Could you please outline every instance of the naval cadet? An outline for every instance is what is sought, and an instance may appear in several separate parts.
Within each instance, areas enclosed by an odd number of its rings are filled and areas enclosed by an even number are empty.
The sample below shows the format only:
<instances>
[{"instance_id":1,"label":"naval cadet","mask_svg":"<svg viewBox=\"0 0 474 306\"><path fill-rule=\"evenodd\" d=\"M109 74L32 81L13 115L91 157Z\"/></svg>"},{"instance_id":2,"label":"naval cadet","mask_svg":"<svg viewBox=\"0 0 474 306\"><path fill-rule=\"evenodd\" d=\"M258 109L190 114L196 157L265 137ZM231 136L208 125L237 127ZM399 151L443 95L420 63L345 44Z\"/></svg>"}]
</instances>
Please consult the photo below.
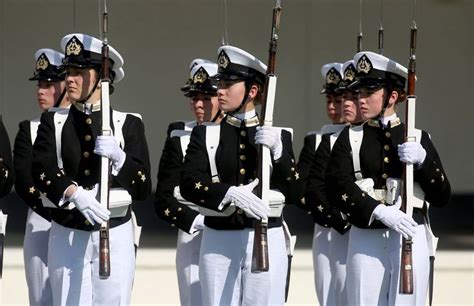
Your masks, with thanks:
<instances>
[{"instance_id":1,"label":"naval cadet","mask_svg":"<svg viewBox=\"0 0 474 306\"><path fill-rule=\"evenodd\" d=\"M332 124L324 125L320 131L308 133L304 140L304 146L300 154L298 162L298 169L306 185L304 197L297 202L298 206L312 216L314 223L314 230L312 247L315 288L318 301L320 305L334 305L335 294L331 288L331 266L332 260L329 254L331 241L331 227L337 226L339 230L344 231L347 224L341 217L339 213L331 208L325 196L325 169L329 152L329 139L331 134L338 132L346 126L342 114L342 95L338 90L342 81L342 63L329 63L321 66L321 73L324 83L322 93L326 98L326 113Z\"/></svg>"},{"instance_id":2,"label":"naval cadet","mask_svg":"<svg viewBox=\"0 0 474 306\"><path fill-rule=\"evenodd\" d=\"M189 98L189 105L196 120L185 122L181 121L170 123L168 133L160 160L158 174L158 180L155 197L155 209L159 217L174 227L179 228L178 233L176 255L176 267L181 305L194 306L203 305L199 277L199 257L201 245L202 230L204 226L204 216L199 213L195 204L185 201L179 194L179 185L184 158L191 133L193 127L205 123L219 123L222 113L219 108L217 97L217 81L212 78L217 72L217 64L201 59L194 59L190 65L190 77L186 85L181 88L185 97Z\"/></svg>"},{"instance_id":3,"label":"naval cadet","mask_svg":"<svg viewBox=\"0 0 474 306\"><path fill-rule=\"evenodd\" d=\"M197 126L193 130L185 159L180 186L181 192L184 198L198 205L206 211L205 215L199 267L203 298L203 305L284 305L285 289L288 260L282 222L281 210L274 214L268 203L261 200L251 191L260 183L256 178L257 143L270 148L273 168L270 187L278 189L286 196L298 182L299 174L296 172L290 132L274 127L256 129L259 122L254 106L262 101L266 69L266 65L249 53L236 47L226 45L218 48L218 99L220 107L227 115L218 126ZM255 221L268 218L268 240L269 272L252 273L251 265L254 240Z\"/></svg>"},{"instance_id":4,"label":"naval cadet","mask_svg":"<svg viewBox=\"0 0 474 306\"><path fill-rule=\"evenodd\" d=\"M27 216L23 246L23 253L27 286L28 286L29 305L52 305L53 303L48 271L48 244L51 221L50 208L43 205L42 201L49 201L43 197L35 186L32 175L33 149L33 144L36 138L36 134L40 121L40 117L32 120L27 120L20 122L14 146L14 164L16 173L15 190L20 197L29 207ZM37 102L41 112L54 111L58 108L67 108L70 104L66 91L65 80L65 72L62 66L63 54L51 49L44 48L35 51L35 61L36 65L34 74L29 80L37 82Z\"/></svg>"},{"instance_id":5,"label":"naval cadet","mask_svg":"<svg viewBox=\"0 0 474 306\"><path fill-rule=\"evenodd\" d=\"M448 204L451 191L447 177L443 169L441 161L428 133L420 130L420 136L414 142L404 142L404 134L405 126L397 116L396 111L397 104L406 100L405 86L408 69L381 54L366 51L357 53L354 57L357 71L356 80L350 87L359 91L358 95L361 112L366 121L363 125L344 130L340 135L333 148L327 170L327 193L329 198L348 218L352 225L349 235L347 262L346 288L348 301L356 305L424 305L428 289L429 257L428 235L424 225L426 221L423 211L426 204L441 207ZM400 178L402 174L403 162L414 165L414 179L421 193L420 207L414 204L413 217L400 210L401 201L400 192ZM412 239L414 294L399 294L401 241L401 236Z\"/></svg>"},{"instance_id":6,"label":"naval cadet","mask_svg":"<svg viewBox=\"0 0 474 306\"><path fill-rule=\"evenodd\" d=\"M68 112L43 113L33 149L33 177L38 188L56 207L51 213L52 221L50 233L48 259L50 280L52 288L54 305L129 305L135 269L134 237L131 216L131 200L145 200L151 191L149 155L141 115L111 111L111 124L114 136L99 136L101 131L101 90L100 77L103 66L101 51L102 41L88 35L76 33L67 35L60 41L65 57L63 61L66 71L66 81L67 93L73 104ZM99 275L99 225L108 220L110 228L110 277L102 280ZM97 186L100 180L100 156L106 156L111 162L110 196L109 211L96 200ZM123 59L116 49L109 45L111 88L124 77Z\"/></svg>"}]
</instances>

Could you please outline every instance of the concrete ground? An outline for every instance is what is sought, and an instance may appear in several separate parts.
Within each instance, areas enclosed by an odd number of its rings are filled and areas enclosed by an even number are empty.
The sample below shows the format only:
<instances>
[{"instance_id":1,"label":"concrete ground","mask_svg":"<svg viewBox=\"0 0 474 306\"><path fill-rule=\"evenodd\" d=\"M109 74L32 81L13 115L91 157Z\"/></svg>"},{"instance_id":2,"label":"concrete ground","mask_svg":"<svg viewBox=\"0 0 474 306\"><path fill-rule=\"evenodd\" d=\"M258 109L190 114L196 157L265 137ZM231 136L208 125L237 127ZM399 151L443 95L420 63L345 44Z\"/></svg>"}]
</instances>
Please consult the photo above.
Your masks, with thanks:
<instances>
[{"instance_id":1,"label":"concrete ground","mask_svg":"<svg viewBox=\"0 0 474 306\"><path fill-rule=\"evenodd\" d=\"M138 251L136 275L132 301L132 305L179 305L179 300L174 262L175 250L171 248L143 248ZM435 284L434 305L474 305L474 251L455 251L443 250L438 253L436 261ZM21 247L6 247L5 252L2 288L3 294L1 305L27 305L28 301L26 283L24 275L23 257ZM308 248L297 249L295 253L292 272L290 293L288 305L294 306L317 305L314 288L311 252Z\"/></svg>"}]
</instances>

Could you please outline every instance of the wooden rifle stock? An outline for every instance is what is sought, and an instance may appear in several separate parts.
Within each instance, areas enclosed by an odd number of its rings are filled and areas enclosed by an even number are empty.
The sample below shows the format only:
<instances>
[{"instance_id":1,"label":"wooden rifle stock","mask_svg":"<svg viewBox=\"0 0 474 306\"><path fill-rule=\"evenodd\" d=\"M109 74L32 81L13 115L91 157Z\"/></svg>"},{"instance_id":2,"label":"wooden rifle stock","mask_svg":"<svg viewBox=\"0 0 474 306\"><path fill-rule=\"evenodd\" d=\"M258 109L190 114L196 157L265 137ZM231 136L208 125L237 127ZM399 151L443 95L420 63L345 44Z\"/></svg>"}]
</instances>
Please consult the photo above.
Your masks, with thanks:
<instances>
[{"instance_id":1,"label":"wooden rifle stock","mask_svg":"<svg viewBox=\"0 0 474 306\"><path fill-rule=\"evenodd\" d=\"M409 105L416 101L415 91L416 71L416 58L415 54L416 46L416 36L417 32L416 25L411 28L410 39L410 53L408 73L408 84L407 93L408 95L407 104L405 108L405 141L413 141L410 138L410 128L414 126L414 119L409 108L415 105ZM400 268L400 281L399 290L400 294L413 294L413 272L412 249L412 238L406 239L402 237L401 263ZM408 165L404 162L402 172L401 187L401 193L402 199L401 210L411 216L412 210L408 205L408 191L414 190L407 184L413 182L413 165Z\"/></svg>"},{"instance_id":2,"label":"wooden rifle stock","mask_svg":"<svg viewBox=\"0 0 474 306\"><path fill-rule=\"evenodd\" d=\"M103 14L103 30L102 61L101 90L101 110L102 114L101 135L111 136L112 132L110 124L110 106L109 93L110 73L109 50L106 36L108 16L106 10ZM99 274L100 278L108 278L110 275L110 256L109 233L109 222L107 221L101 224L99 234L100 238L99 243ZM101 156L101 172L99 188L99 201L101 205L105 205L108 210L109 206L109 200L110 162L107 157Z\"/></svg>"},{"instance_id":3,"label":"wooden rifle stock","mask_svg":"<svg viewBox=\"0 0 474 306\"><path fill-rule=\"evenodd\" d=\"M277 47L278 33L280 21L281 11L280 1L278 0L273 10L271 37L269 45L269 56L267 68L267 74L265 88L265 97L261 104L261 117L260 126L271 126L272 124L274 97L276 85L275 67ZM268 227L268 220L260 220L255 223L254 242L251 272L264 272L269 270L268 243L267 235ZM269 182L270 180L269 169L264 169L268 166L268 162L265 162L266 156L269 156L268 148L258 144L257 177L261 183L257 187L257 195L264 200L268 201Z\"/></svg>"}]
</instances>

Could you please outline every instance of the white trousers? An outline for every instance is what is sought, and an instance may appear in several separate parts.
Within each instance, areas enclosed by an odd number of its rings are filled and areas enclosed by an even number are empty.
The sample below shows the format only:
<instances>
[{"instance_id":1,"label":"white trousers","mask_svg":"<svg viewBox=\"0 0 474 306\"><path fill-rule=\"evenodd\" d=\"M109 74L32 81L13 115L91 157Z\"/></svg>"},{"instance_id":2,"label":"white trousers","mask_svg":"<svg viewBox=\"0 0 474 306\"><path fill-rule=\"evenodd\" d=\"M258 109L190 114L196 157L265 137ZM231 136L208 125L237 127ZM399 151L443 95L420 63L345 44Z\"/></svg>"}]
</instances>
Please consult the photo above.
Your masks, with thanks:
<instances>
[{"instance_id":1,"label":"white trousers","mask_svg":"<svg viewBox=\"0 0 474 306\"><path fill-rule=\"evenodd\" d=\"M41 306L39 305L49 306L53 304L52 293L48 273L48 243L51 223L36 213L31 209L29 208L26 223L25 234L23 244L23 254L24 260L26 281L28 286L29 302L29 306Z\"/></svg>"},{"instance_id":2,"label":"white trousers","mask_svg":"<svg viewBox=\"0 0 474 306\"><path fill-rule=\"evenodd\" d=\"M347 275L346 284L348 296L351 305L378 306L425 305L429 278L429 258L428 247L424 225L419 225L412 244L413 264L413 273L414 295L399 295L399 285L401 242L401 236L393 230L385 229L362 229L352 226L349 235L349 242L347 262Z\"/></svg>"},{"instance_id":3,"label":"white trousers","mask_svg":"<svg viewBox=\"0 0 474 306\"><path fill-rule=\"evenodd\" d=\"M347 297L346 286L346 266L347 254L349 238L349 233L347 232L343 235L332 228L330 235L331 239L329 253L330 262L331 270L331 282L330 291L334 298L334 305L341 306L345 305L349 305Z\"/></svg>"},{"instance_id":4,"label":"white trousers","mask_svg":"<svg viewBox=\"0 0 474 306\"><path fill-rule=\"evenodd\" d=\"M251 269L254 235L254 229L232 230L216 230L206 227L203 232L199 270L203 297L203 305L210 306L225 306L229 305L236 306L247 306L284 305L285 288L288 263L284 233L282 227L268 229L269 267L269 272L252 273Z\"/></svg>"},{"instance_id":5,"label":"white trousers","mask_svg":"<svg viewBox=\"0 0 474 306\"><path fill-rule=\"evenodd\" d=\"M181 306L199 306L203 305L202 303L201 286L199 280L199 258L201 245L202 231L193 234L189 234L181 230L178 231L176 258L176 266L178 283Z\"/></svg>"},{"instance_id":6,"label":"white trousers","mask_svg":"<svg viewBox=\"0 0 474 306\"><path fill-rule=\"evenodd\" d=\"M52 286L54 306L65 305L69 306L82 305L104 305L130 305L132 286L135 268L132 221L110 229L109 235L110 239L110 264L111 274L108 279L99 279L99 231L90 232L68 228L58 224L53 221L50 234L48 259L50 280Z\"/></svg>"},{"instance_id":7,"label":"white trousers","mask_svg":"<svg viewBox=\"0 0 474 306\"><path fill-rule=\"evenodd\" d=\"M331 282L331 262L330 257L331 229L315 224L314 231L312 248L313 254L313 262L315 285L317 298L320 306L334 305L334 295L330 292Z\"/></svg>"}]
</instances>

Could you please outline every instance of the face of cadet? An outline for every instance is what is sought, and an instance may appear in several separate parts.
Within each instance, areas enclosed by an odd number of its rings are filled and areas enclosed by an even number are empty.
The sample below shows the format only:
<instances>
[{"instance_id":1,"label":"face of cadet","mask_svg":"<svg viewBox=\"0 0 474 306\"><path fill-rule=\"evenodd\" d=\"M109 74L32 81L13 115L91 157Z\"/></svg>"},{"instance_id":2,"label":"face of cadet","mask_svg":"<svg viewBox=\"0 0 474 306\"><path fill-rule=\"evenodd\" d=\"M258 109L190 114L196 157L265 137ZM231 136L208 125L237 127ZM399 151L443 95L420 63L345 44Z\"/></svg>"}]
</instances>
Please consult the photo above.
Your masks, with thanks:
<instances>
[{"instance_id":1,"label":"face of cadet","mask_svg":"<svg viewBox=\"0 0 474 306\"><path fill-rule=\"evenodd\" d=\"M219 109L219 105L217 96L212 96L208 94L197 92L191 97L190 102L190 106L195 118L199 123L211 121L217 113Z\"/></svg>"},{"instance_id":2,"label":"face of cadet","mask_svg":"<svg viewBox=\"0 0 474 306\"><path fill-rule=\"evenodd\" d=\"M343 117L345 122L352 123L358 123L362 121L362 116L359 105L358 98L358 93L349 90L345 90L342 95L343 107Z\"/></svg>"},{"instance_id":3,"label":"face of cadet","mask_svg":"<svg viewBox=\"0 0 474 306\"><path fill-rule=\"evenodd\" d=\"M334 94L330 93L332 94L326 94L326 105L327 115L330 120L335 124L343 122L342 121L342 95L338 95Z\"/></svg>"},{"instance_id":4,"label":"face of cadet","mask_svg":"<svg viewBox=\"0 0 474 306\"><path fill-rule=\"evenodd\" d=\"M51 82L44 80L38 80L37 87L37 101L39 106L42 111L45 111L54 106L55 103L59 98L65 87L65 81L55 81Z\"/></svg>"},{"instance_id":5,"label":"face of cadet","mask_svg":"<svg viewBox=\"0 0 474 306\"><path fill-rule=\"evenodd\" d=\"M383 105L387 92L384 88L374 89L361 88L359 92L359 103L362 116L364 120L375 118L379 115L382 109ZM398 95L397 91L392 91L390 96L388 105L384 113L384 116L388 116L395 113L395 104L398 99Z\"/></svg>"},{"instance_id":6,"label":"face of cadet","mask_svg":"<svg viewBox=\"0 0 474 306\"><path fill-rule=\"evenodd\" d=\"M67 67L66 82L67 92L71 101L80 101L84 99L91 91L98 77L97 73L94 69L90 68Z\"/></svg>"},{"instance_id":7,"label":"face of cadet","mask_svg":"<svg viewBox=\"0 0 474 306\"><path fill-rule=\"evenodd\" d=\"M225 112L230 112L236 110L240 105L244 97L245 93L245 81L220 80L218 86L218 92L217 90L218 97L218 101L220 109Z\"/></svg>"}]
</instances>

